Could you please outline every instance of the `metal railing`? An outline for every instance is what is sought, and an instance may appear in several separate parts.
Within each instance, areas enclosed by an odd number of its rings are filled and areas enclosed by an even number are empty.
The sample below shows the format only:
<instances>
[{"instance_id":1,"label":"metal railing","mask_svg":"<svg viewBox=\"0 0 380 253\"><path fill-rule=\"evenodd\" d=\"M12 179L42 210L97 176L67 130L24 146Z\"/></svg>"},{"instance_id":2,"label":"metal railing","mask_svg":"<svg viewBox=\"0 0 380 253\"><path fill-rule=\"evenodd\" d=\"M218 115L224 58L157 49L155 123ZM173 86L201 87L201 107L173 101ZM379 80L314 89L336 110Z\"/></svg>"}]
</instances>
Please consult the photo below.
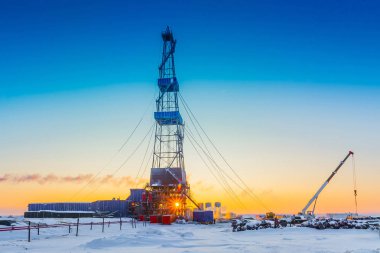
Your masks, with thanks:
<instances>
[{"instance_id":1,"label":"metal railing","mask_svg":"<svg viewBox=\"0 0 380 253\"><path fill-rule=\"evenodd\" d=\"M0 228L0 232L24 231L28 231L27 236L28 242L32 241L31 240L31 230L37 230L37 235L40 235L40 230L43 229L66 227L68 228L68 232L71 233L74 228L76 232L75 236L79 236L79 227L88 226L90 227L90 230L92 230L94 226L102 226L102 234L105 230L105 226L109 227L113 224L118 224L121 231L123 224L127 223L131 224L131 228L137 228L137 219L133 218L128 220L124 220L123 221L121 217L118 221L105 221L105 218L102 218L102 221L98 222L88 222L80 223L79 217L76 222L72 222L55 224L49 224L33 223L29 220L27 226L13 226ZM147 221L142 221L144 228L147 224Z\"/></svg>"}]
</instances>

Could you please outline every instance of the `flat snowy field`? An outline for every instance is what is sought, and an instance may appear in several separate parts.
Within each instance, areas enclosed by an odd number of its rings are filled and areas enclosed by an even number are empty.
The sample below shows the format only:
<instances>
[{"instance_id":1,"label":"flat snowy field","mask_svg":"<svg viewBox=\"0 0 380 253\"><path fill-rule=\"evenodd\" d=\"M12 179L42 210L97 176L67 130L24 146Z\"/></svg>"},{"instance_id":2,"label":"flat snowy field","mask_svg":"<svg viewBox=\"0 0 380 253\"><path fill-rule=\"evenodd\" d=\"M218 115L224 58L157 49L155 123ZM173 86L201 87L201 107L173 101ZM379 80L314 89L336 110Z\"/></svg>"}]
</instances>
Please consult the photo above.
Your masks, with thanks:
<instances>
[{"instance_id":1,"label":"flat snowy field","mask_svg":"<svg viewBox=\"0 0 380 253\"><path fill-rule=\"evenodd\" d=\"M380 240L379 231L367 230L334 230L330 229L322 230L307 228L290 227L282 229L268 229L238 232L233 233L230 224L202 225L190 224L175 224L171 225L149 224L145 226L139 221L137 228L132 229L131 224L124 224L120 232L118 224L112 224L109 228L106 224L104 234L101 226L95 226L91 231L89 226L79 227L79 236L75 237L75 227L69 235L68 227L41 229L39 237L36 230L32 230L32 241L27 243L27 231L0 232L0 252L37 252L41 253L54 252L137 252L161 252L165 253L176 252L257 252L294 252L298 253L307 252L313 252L380 253ZM51 219L44 219L43 222L49 224L57 223L61 220ZM93 219L81 219L81 222L88 222ZM43 221L36 219L29 219L36 221ZM99 218L93 221L99 222Z\"/></svg>"}]
</instances>

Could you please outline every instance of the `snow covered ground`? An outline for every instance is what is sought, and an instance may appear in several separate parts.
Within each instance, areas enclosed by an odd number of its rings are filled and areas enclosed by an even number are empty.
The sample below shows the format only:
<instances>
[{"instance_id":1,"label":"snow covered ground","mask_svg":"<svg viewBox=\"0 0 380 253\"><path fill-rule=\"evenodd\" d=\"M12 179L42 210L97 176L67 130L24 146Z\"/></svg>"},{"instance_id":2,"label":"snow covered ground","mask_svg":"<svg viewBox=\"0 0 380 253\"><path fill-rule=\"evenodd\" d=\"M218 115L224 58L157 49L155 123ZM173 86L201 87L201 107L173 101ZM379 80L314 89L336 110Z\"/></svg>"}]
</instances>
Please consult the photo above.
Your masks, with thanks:
<instances>
[{"instance_id":1,"label":"snow covered ground","mask_svg":"<svg viewBox=\"0 0 380 253\"><path fill-rule=\"evenodd\" d=\"M379 231L349 229L345 230L341 229L337 230L330 229L320 230L309 228L289 227L281 229L266 229L232 233L231 224L202 225L190 224L176 224L170 225L148 224L144 226L140 221L136 229L132 229L131 224L124 224L120 232L118 224L112 224L109 228L106 224L104 234L101 226L95 226L91 231L89 226L79 227L79 236L75 237L75 228L69 235L67 227L41 229L39 237L36 230L32 230L32 241L27 243L27 231L0 232L0 252L37 252L41 253L48 252L136 252L161 252L165 253L178 252L216 252L220 253L227 252L313 252L380 253L380 238ZM44 219L43 223L53 224L64 220L50 219ZM92 219L81 219L81 222L88 222ZM36 219L29 219L35 221L43 221ZM100 219L93 219L97 223Z\"/></svg>"}]
</instances>

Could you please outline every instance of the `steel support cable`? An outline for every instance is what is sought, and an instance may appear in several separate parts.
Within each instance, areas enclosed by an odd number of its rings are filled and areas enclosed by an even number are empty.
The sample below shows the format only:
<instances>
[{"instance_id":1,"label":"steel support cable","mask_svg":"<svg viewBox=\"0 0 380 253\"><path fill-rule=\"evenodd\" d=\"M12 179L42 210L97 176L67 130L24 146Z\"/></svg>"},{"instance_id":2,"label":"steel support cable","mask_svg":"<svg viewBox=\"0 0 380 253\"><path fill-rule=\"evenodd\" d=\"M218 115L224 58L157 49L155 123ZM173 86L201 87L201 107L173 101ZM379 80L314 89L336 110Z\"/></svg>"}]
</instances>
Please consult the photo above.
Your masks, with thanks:
<instances>
[{"instance_id":1,"label":"steel support cable","mask_svg":"<svg viewBox=\"0 0 380 253\"><path fill-rule=\"evenodd\" d=\"M239 206L243 205L236 199L236 198L231 192L225 185L225 184L220 181L220 180L213 171L204 159L195 146L191 140L189 139L190 142L193 147L196 151L198 155L201 159L202 161L206 166L209 171L217 181L219 184L227 194L233 202ZM244 206L243 206L244 208L246 207Z\"/></svg>"},{"instance_id":2,"label":"steel support cable","mask_svg":"<svg viewBox=\"0 0 380 253\"><path fill-rule=\"evenodd\" d=\"M138 144L131 154L124 160L124 162L110 175L113 176L120 171L121 168L130 160L140 147L143 143L147 137L151 132L153 128L154 124L152 124L148 131L143 138ZM100 189L100 186L90 192L86 195L85 194L85 198L91 194L95 193L96 191Z\"/></svg>"},{"instance_id":3,"label":"steel support cable","mask_svg":"<svg viewBox=\"0 0 380 253\"><path fill-rule=\"evenodd\" d=\"M353 183L354 191L355 207L355 211L356 215L358 214L357 201L357 181L356 168L355 159L354 155L352 155L352 159L353 175Z\"/></svg>"},{"instance_id":4,"label":"steel support cable","mask_svg":"<svg viewBox=\"0 0 380 253\"><path fill-rule=\"evenodd\" d=\"M141 174L141 177L139 177L145 161L145 159L147 155L148 151L150 147L151 142L154 134L154 131L152 131L149 139L147 147L144 154L143 158L139 167L138 172L135 178L135 182L134 187L138 186L137 185L138 179L139 179L143 176Z\"/></svg>"},{"instance_id":5,"label":"steel support cable","mask_svg":"<svg viewBox=\"0 0 380 253\"><path fill-rule=\"evenodd\" d=\"M103 167L93 176L90 179L83 187L73 194L70 198L70 200L72 200L86 188L87 188L90 183L94 182L97 177L110 165L123 149L131 139L137 129L140 125L149 109L152 104L153 103L149 103L143 114L137 124L118 150L117 150Z\"/></svg>"},{"instance_id":6,"label":"steel support cable","mask_svg":"<svg viewBox=\"0 0 380 253\"><path fill-rule=\"evenodd\" d=\"M189 117L191 123L194 127L200 139L208 154L208 157L212 157L212 155L204 141L201 134L199 133L198 129L193 120L187 108L184 105L184 108L186 112ZM187 130L189 134L192 134L192 132L189 127L188 130ZM221 169L220 166L217 165L218 170L222 170ZM193 134L193 138L195 141L195 138ZM216 164L215 160L214 162L213 160L214 164ZM221 173L220 171L218 172Z\"/></svg>"},{"instance_id":7,"label":"steel support cable","mask_svg":"<svg viewBox=\"0 0 380 253\"><path fill-rule=\"evenodd\" d=\"M223 177L223 173L226 176L235 184L241 189L244 191L242 192L247 192L250 197L254 199L255 201L259 201L257 199L250 195L247 191L247 189L245 189L239 184L222 169L216 162L211 153L207 147L207 146L203 140L203 139L192 119L191 116L188 111L189 108L186 108L186 106L184 106L185 110L187 113L190 119L198 134L198 135L202 141L202 142L206 149L208 154L208 159L212 161L219 170ZM207 156L206 152L203 150L205 152L206 156Z\"/></svg>"},{"instance_id":8,"label":"steel support cable","mask_svg":"<svg viewBox=\"0 0 380 253\"><path fill-rule=\"evenodd\" d=\"M260 203L260 201L257 196L251 195L250 192L247 191L247 189L249 189L247 185L246 184L246 188L243 187L239 184L233 179L222 169L221 169L219 165L218 166L214 160L215 165L219 167L221 172L227 177L237 186L244 192L248 193L249 196L260 204L266 209L267 209L263 203ZM210 157L211 155L209 151ZM206 136L206 133L205 134Z\"/></svg>"},{"instance_id":9,"label":"steel support cable","mask_svg":"<svg viewBox=\"0 0 380 253\"><path fill-rule=\"evenodd\" d=\"M227 165L234 174L246 188L242 190L247 193L250 197L259 203L264 209L268 210L267 206L265 205L257 195L252 192L248 186L241 178L227 161L209 137L203 128L200 124L184 99L180 94L181 101L185 108L187 108L190 112L192 116L199 126L207 138L219 155ZM240 184L236 184L240 187L241 189ZM227 176L229 174L227 174L223 171Z\"/></svg>"},{"instance_id":10,"label":"steel support cable","mask_svg":"<svg viewBox=\"0 0 380 253\"><path fill-rule=\"evenodd\" d=\"M212 163L213 162L210 162L210 159L208 159L210 163L212 168L210 168L205 161L204 158L201 158L203 163L205 163L209 170L224 190L229 196L237 205L242 207L242 208L246 209L246 207L232 188L229 184L228 182ZM197 152L200 157L202 157L202 156L199 151ZM215 170L215 174L212 170L213 168ZM195 142L197 141L193 139L194 143ZM204 150L201 151L205 154ZM195 146L193 143L191 144ZM197 145L199 146L198 142ZM208 156L206 155L205 155L206 157Z\"/></svg>"},{"instance_id":11,"label":"steel support cable","mask_svg":"<svg viewBox=\"0 0 380 253\"><path fill-rule=\"evenodd\" d=\"M204 149L201 147L199 143L194 140L195 138L192 136L193 139L206 157L214 170L216 171L216 175L218 175L220 179L219 184L223 185L225 187L225 191L229 191L231 196L232 194L235 201L237 201L240 206L246 209L246 208L245 204L241 201L239 196L238 195L233 189L229 183L225 176L241 189L242 189L240 185L229 176L220 167L215 161L212 157L208 156Z\"/></svg>"},{"instance_id":12,"label":"steel support cable","mask_svg":"<svg viewBox=\"0 0 380 253\"><path fill-rule=\"evenodd\" d=\"M226 186L223 182L219 181L221 180L213 171L210 167L210 165L208 164L200 153L198 149L194 144L193 141L196 143L197 143L195 139L192 134L189 133L191 132L188 132L189 136L189 140L194 149L203 162L209 170L212 175L214 176L217 181L229 195L230 193L226 187ZM209 164L210 163L212 167L212 165L209 160ZM188 131L190 130L185 130Z\"/></svg>"},{"instance_id":13,"label":"steel support cable","mask_svg":"<svg viewBox=\"0 0 380 253\"><path fill-rule=\"evenodd\" d=\"M217 173L216 175L219 175L220 178L226 187L228 187L229 186L227 181L226 180L223 176L222 170L218 164L215 161L202 147L196 140L196 139L190 128L186 128L188 129L186 130L189 137L193 139L193 140L198 146L201 149L205 156L208 160L210 164ZM233 192L232 188L230 187L229 187L231 190Z\"/></svg>"},{"instance_id":14,"label":"steel support cable","mask_svg":"<svg viewBox=\"0 0 380 253\"><path fill-rule=\"evenodd\" d=\"M232 167L224 157L216 146L211 139L207 134L193 113L181 94L182 93L179 93L181 102L184 106L184 108L187 108L190 112L192 116L197 123L208 140L216 151L233 173L246 188L245 191L246 192L261 205L264 209L269 210L268 208L255 193L252 192L249 187L244 181Z\"/></svg>"},{"instance_id":15,"label":"steel support cable","mask_svg":"<svg viewBox=\"0 0 380 253\"><path fill-rule=\"evenodd\" d=\"M205 152L202 148L202 150L205 154L206 156L209 160L211 164L219 174L221 178L225 183L231 190L236 196L236 194L232 188L228 183L229 182L225 179L224 175L227 175L230 180L233 181L234 181L231 177L229 177L227 173L219 166L213 157L210 151L207 146L203 140L202 136L199 132L190 115L189 114L189 113L185 106L185 111L186 111L190 119L190 120L194 127L202 143L206 150ZM193 139L195 139L194 135L191 131L189 127L188 129L188 133L193 135ZM238 185L236 182L234 182L234 183Z\"/></svg>"},{"instance_id":16,"label":"steel support cable","mask_svg":"<svg viewBox=\"0 0 380 253\"><path fill-rule=\"evenodd\" d=\"M223 184L217 176L212 170L208 164L204 159L202 155L200 153L196 146L195 146L193 142L194 141L195 142L197 141L192 137L194 136L190 136L190 134L188 131L189 135L189 141L192 146L198 155L209 171L217 181L219 184L223 189L236 204L241 205L241 204L242 203L235 199L235 198L231 192L232 191L229 191L225 185L226 184ZM193 141L192 140L193 138Z\"/></svg>"},{"instance_id":17,"label":"steel support cable","mask_svg":"<svg viewBox=\"0 0 380 253\"><path fill-rule=\"evenodd\" d=\"M211 156L212 156L210 151L204 141L201 134L200 134L196 125L193 120L193 117L192 119L190 112L189 114L189 110L185 105L184 108L186 112L189 117L189 118L197 133L202 143L206 150L210 157Z\"/></svg>"},{"instance_id":18,"label":"steel support cable","mask_svg":"<svg viewBox=\"0 0 380 253\"><path fill-rule=\"evenodd\" d=\"M194 141L202 151L209 161L210 163L218 174L216 175L219 175L221 180L223 181L225 185L240 203L245 209L245 206L238 196L232 188L226 179L224 175L226 175L226 174L223 170L216 162L213 157L207 154L207 153L202 147L196 140L190 128L186 128L188 129L187 132L189 135ZM231 177L228 178L234 183L238 185Z\"/></svg>"},{"instance_id":19,"label":"steel support cable","mask_svg":"<svg viewBox=\"0 0 380 253\"><path fill-rule=\"evenodd\" d=\"M142 178L144 176L148 167L149 163L151 163L151 162L153 159L153 157L150 157L150 159L148 159L146 164L145 165L144 169L141 176Z\"/></svg>"},{"instance_id":20,"label":"steel support cable","mask_svg":"<svg viewBox=\"0 0 380 253\"><path fill-rule=\"evenodd\" d=\"M223 170L215 161L212 156L212 155L207 147L207 146L203 140L203 139L197 128L192 119L186 107L185 106L185 111L186 111L190 119L190 120L194 127L198 135L201 140L202 143L207 151L207 153L196 141L194 136L192 136L194 140L199 146L204 153L207 158L211 161L210 163L218 173L217 175L219 175L221 179L225 184L227 188L229 188L233 195L235 195L238 200L244 207L245 208L244 204L243 204L238 196L231 187L226 179L223 174ZM189 127L187 131L188 131L189 135L193 135Z\"/></svg>"},{"instance_id":21,"label":"steel support cable","mask_svg":"<svg viewBox=\"0 0 380 253\"><path fill-rule=\"evenodd\" d=\"M119 152L124 148L131 138L134 133L137 129L141 123L143 119L147 113L150 108L150 107L153 103L154 106L154 99L156 95L156 94L155 92L153 99L153 101L148 105L143 114L143 115L136 126L133 130L129 137L128 137L119 150Z\"/></svg>"}]
</instances>

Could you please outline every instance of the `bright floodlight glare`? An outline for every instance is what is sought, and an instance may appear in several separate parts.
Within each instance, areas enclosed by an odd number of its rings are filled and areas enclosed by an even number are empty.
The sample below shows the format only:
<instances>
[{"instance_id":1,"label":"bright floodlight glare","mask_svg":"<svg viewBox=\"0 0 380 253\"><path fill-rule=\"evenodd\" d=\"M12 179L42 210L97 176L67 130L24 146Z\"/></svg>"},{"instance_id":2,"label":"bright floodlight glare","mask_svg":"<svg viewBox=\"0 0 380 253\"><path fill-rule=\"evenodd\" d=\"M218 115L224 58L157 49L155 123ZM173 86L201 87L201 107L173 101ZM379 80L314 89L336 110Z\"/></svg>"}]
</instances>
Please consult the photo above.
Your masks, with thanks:
<instances>
[{"instance_id":1,"label":"bright floodlight glare","mask_svg":"<svg viewBox=\"0 0 380 253\"><path fill-rule=\"evenodd\" d=\"M175 204L176 207L179 207L179 203L177 201Z\"/></svg>"}]
</instances>

